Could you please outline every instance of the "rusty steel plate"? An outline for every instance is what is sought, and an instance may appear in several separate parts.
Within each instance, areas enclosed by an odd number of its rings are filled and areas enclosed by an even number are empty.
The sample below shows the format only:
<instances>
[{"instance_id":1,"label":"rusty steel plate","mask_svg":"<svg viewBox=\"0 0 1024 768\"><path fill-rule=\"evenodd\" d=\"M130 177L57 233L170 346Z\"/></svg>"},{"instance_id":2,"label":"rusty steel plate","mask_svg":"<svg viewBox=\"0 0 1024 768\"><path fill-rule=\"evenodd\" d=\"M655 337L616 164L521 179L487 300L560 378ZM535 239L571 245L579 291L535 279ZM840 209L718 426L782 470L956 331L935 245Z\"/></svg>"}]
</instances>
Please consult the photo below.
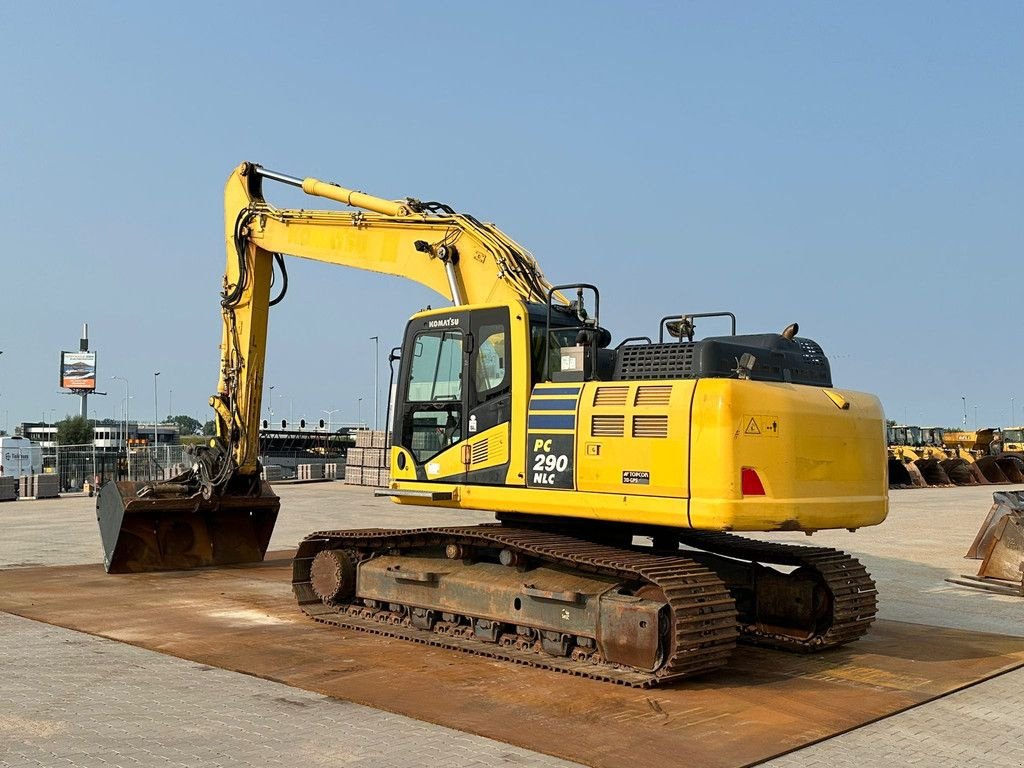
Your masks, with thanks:
<instances>
[{"instance_id":1,"label":"rusty steel plate","mask_svg":"<svg viewBox=\"0 0 1024 768\"><path fill-rule=\"evenodd\" d=\"M488 737L595 766L661 765L684 754L688 765L724 767L748 765L834 735L1024 664L1024 639L879 620L867 636L850 645L814 655L795 655L767 649L741 647L725 671L647 692L317 624L296 609L289 585L290 553L270 553L267 562L214 569L107 576L100 565L0 570L0 610L223 668L238 671Z\"/></svg>"}]
</instances>

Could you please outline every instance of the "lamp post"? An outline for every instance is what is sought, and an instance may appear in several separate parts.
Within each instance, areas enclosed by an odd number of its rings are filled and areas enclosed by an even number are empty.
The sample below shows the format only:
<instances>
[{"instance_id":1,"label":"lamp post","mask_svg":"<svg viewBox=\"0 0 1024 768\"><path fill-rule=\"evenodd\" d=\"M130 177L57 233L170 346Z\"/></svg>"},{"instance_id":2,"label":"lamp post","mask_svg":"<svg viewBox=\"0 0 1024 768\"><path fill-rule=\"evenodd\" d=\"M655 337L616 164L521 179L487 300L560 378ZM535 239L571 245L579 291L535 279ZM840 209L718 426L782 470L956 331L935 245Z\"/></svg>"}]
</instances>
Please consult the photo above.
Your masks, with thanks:
<instances>
[{"instance_id":1,"label":"lamp post","mask_svg":"<svg viewBox=\"0 0 1024 768\"><path fill-rule=\"evenodd\" d=\"M154 438L153 445L155 450L158 440L157 428L158 418L157 382L157 378L161 373L157 371L153 373L154 379L154 421L153 430Z\"/></svg>"},{"instance_id":2,"label":"lamp post","mask_svg":"<svg viewBox=\"0 0 1024 768\"><path fill-rule=\"evenodd\" d=\"M111 380L119 380L123 382L125 391L124 406L123 412L124 420L124 427L123 438L127 463L128 479L131 480L131 455L128 445L129 411L130 396L129 391L129 381L126 377L112 376Z\"/></svg>"},{"instance_id":3,"label":"lamp post","mask_svg":"<svg viewBox=\"0 0 1024 768\"><path fill-rule=\"evenodd\" d=\"M322 410L321 412L325 413L328 417L327 426L328 434L333 434L332 423L333 414L340 411L342 409L333 409L331 410Z\"/></svg>"},{"instance_id":4,"label":"lamp post","mask_svg":"<svg viewBox=\"0 0 1024 768\"><path fill-rule=\"evenodd\" d=\"M1015 416L1014 397L1011 396L1010 400L1011 408L1011 422L1010 426L1015 426Z\"/></svg>"},{"instance_id":5,"label":"lamp post","mask_svg":"<svg viewBox=\"0 0 1024 768\"><path fill-rule=\"evenodd\" d=\"M273 391L275 387L274 385L269 385L269 418L268 423L272 425L273 423Z\"/></svg>"},{"instance_id":6,"label":"lamp post","mask_svg":"<svg viewBox=\"0 0 1024 768\"><path fill-rule=\"evenodd\" d=\"M173 389L169 389L169 397L168 412L170 417L174 417L173 408Z\"/></svg>"},{"instance_id":7,"label":"lamp post","mask_svg":"<svg viewBox=\"0 0 1024 768\"><path fill-rule=\"evenodd\" d=\"M375 335L369 338L376 343L373 361L374 379L374 430L378 430L378 395L379 387L378 383L379 369L379 337Z\"/></svg>"},{"instance_id":8,"label":"lamp post","mask_svg":"<svg viewBox=\"0 0 1024 768\"><path fill-rule=\"evenodd\" d=\"M966 396L964 395L962 396L963 412L963 423L965 432L967 428L967 413Z\"/></svg>"},{"instance_id":9,"label":"lamp post","mask_svg":"<svg viewBox=\"0 0 1024 768\"><path fill-rule=\"evenodd\" d=\"M281 393L277 393L279 394L277 396L283 400L285 396Z\"/></svg>"},{"instance_id":10,"label":"lamp post","mask_svg":"<svg viewBox=\"0 0 1024 768\"><path fill-rule=\"evenodd\" d=\"M361 405L363 398L360 396L357 400L357 426L361 424Z\"/></svg>"}]
</instances>

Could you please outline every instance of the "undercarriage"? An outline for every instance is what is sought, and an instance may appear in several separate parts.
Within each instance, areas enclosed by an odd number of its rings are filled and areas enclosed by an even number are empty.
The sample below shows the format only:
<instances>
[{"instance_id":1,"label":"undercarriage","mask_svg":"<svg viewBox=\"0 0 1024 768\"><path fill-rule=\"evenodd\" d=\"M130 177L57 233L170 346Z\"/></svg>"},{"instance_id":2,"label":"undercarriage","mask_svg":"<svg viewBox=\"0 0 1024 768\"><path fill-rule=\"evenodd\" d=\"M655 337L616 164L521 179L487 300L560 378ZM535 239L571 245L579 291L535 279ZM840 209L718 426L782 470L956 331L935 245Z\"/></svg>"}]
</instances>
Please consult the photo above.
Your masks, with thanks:
<instances>
[{"instance_id":1,"label":"undercarriage","mask_svg":"<svg viewBox=\"0 0 1024 768\"><path fill-rule=\"evenodd\" d=\"M865 633L877 610L875 585L860 562L838 550L760 542L725 533L662 530L645 540L618 529L525 526L519 519L490 525L402 530L319 531L303 539L293 563L293 590L303 612L320 622L636 687L650 687L713 671L726 665L738 641L798 652L818 651L853 641Z\"/></svg>"}]
</instances>

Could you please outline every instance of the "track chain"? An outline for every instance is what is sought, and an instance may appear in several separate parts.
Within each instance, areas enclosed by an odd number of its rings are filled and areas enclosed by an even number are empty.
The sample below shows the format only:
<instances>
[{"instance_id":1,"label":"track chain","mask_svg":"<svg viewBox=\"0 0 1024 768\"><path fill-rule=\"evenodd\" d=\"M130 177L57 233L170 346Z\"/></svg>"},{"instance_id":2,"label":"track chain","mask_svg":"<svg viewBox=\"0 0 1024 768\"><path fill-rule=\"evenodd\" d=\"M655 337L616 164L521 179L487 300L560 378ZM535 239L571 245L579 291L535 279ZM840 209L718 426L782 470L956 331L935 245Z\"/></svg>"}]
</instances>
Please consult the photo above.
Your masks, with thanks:
<instances>
[{"instance_id":1,"label":"track chain","mask_svg":"<svg viewBox=\"0 0 1024 768\"><path fill-rule=\"evenodd\" d=\"M825 630L805 639L764 631L755 625L741 625L741 642L797 652L815 652L854 641L866 633L877 612L877 588L866 569L857 559L837 549L760 541L722 532L698 531L680 531L680 543L714 554L755 562L808 568L814 570L830 592L833 610L833 620Z\"/></svg>"},{"instance_id":2,"label":"track chain","mask_svg":"<svg viewBox=\"0 0 1024 768\"><path fill-rule=\"evenodd\" d=\"M716 670L726 665L737 640L736 606L726 586L713 571L683 555L661 555L603 545L555 533L496 524L489 525L401 530L370 529L316 532L304 538L293 562L293 591L302 610L318 622L398 638L610 682L645 688ZM464 634L451 635L419 629L392 617L384 624L360 606L325 604L313 592L309 577L312 560L323 549L355 549L366 557L378 552L450 545L510 549L538 561L634 582L645 582L661 590L666 597L672 622L667 659L654 673L610 664L595 659L581 660L551 656L538 651L486 642Z\"/></svg>"}]
</instances>

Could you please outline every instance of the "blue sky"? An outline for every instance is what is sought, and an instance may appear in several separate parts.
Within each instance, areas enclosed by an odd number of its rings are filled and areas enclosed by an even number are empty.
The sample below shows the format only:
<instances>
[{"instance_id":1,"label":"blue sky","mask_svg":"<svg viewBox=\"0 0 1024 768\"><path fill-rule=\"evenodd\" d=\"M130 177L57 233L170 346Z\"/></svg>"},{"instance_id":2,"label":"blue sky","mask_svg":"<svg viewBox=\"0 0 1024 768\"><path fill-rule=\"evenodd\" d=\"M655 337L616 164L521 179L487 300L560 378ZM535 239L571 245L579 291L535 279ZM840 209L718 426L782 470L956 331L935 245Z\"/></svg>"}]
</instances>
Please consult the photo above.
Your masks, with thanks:
<instances>
[{"instance_id":1,"label":"blue sky","mask_svg":"<svg viewBox=\"0 0 1024 768\"><path fill-rule=\"evenodd\" d=\"M831 355L836 385L877 393L893 418L918 423L957 423L966 394L970 422L1006 423L1012 396L1024 422L1024 359L1020 350L1024 180L1024 3L588 3L60 4L7 2L2 9L3 120L0 124L0 209L5 320L0 328L0 426L76 410L78 400L58 393L58 350L75 349L82 321L89 321L105 396L90 400L99 419L120 412L122 375L132 382L132 415L152 418L152 371L159 370L160 415L172 408L206 419L217 376L223 179L244 159L299 176L316 175L383 196L440 199L498 225L532 251L555 282L588 281L602 286L603 321L616 338L652 332L662 314L732 309L743 331L779 330L794 320ZM411 282L292 260L290 297L272 312L267 382L275 385L275 416L319 418L324 409L340 409L335 421L373 413L373 335L397 345L408 314L439 299Z\"/></svg>"}]
</instances>

